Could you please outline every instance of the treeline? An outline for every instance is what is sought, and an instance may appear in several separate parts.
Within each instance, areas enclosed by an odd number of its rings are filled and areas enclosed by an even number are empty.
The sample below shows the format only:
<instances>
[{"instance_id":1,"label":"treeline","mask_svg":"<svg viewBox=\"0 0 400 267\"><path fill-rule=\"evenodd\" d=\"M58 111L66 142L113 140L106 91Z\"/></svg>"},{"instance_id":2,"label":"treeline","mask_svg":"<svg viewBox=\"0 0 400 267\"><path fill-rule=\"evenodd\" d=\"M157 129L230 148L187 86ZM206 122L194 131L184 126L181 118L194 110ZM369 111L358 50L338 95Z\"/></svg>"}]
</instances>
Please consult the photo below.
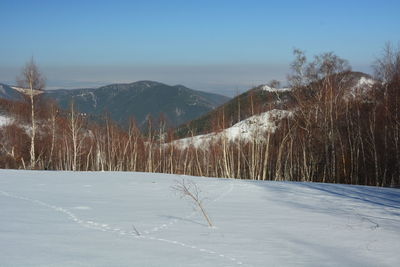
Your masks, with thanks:
<instances>
[{"instance_id":1,"label":"treeline","mask_svg":"<svg viewBox=\"0 0 400 267\"><path fill-rule=\"evenodd\" d=\"M325 182L385 186L400 185L400 51L395 51L388 45L383 56L375 64L376 78L380 81L368 87L352 87L354 77L346 61L331 53L322 54L309 62L302 51L295 50L296 58L292 65L292 74L289 78L294 101L285 106L291 111L291 115L273 122L280 126L273 132L267 132L250 140L240 140L230 141L226 138L221 138L204 146L181 146L175 142L173 131L167 129L165 120L149 121L145 133L139 129L133 119L128 130L123 129L107 118L103 124L91 123L74 109L73 102L69 111L60 111L55 103L42 103L38 95L34 105L37 123L35 142L35 165L30 164L31 130L31 103L17 103L4 100L0 102L2 109L14 115L14 123L1 128L0 139L0 168L93 171L135 171L169 173L201 176L264 180ZM213 123L215 131L222 130L228 120L221 111Z\"/></svg>"}]
</instances>

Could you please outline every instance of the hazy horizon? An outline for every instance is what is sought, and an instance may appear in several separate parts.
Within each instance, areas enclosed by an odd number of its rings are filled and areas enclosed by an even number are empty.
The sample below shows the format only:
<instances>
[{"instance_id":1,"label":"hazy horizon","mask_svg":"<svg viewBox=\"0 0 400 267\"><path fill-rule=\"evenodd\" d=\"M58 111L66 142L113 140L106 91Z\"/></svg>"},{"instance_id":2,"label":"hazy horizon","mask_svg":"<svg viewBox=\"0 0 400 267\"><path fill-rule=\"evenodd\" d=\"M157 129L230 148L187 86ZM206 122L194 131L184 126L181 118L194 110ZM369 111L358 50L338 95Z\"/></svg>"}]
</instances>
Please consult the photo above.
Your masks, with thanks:
<instances>
[{"instance_id":1,"label":"hazy horizon","mask_svg":"<svg viewBox=\"0 0 400 267\"><path fill-rule=\"evenodd\" d=\"M238 65L170 66L97 66L41 67L41 68L47 79L46 86L46 90L63 89L94 88L116 83L130 83L143 80L150 80L172 85L183 85L191 89L221 94L231 97L243 92L251 88L268 82L273 79L280 80L283 87L287 84L286 77L290 72L289 66L279 65L272 66L265 64L244 64ZM7 79L8 76L16 76L20 72L21 68L0 68L0 82L15 86L16 81L12 79ZM359 71L371 74L371 68L368 66L353 66L353 71Z\"/></svg>"}]
</instances>

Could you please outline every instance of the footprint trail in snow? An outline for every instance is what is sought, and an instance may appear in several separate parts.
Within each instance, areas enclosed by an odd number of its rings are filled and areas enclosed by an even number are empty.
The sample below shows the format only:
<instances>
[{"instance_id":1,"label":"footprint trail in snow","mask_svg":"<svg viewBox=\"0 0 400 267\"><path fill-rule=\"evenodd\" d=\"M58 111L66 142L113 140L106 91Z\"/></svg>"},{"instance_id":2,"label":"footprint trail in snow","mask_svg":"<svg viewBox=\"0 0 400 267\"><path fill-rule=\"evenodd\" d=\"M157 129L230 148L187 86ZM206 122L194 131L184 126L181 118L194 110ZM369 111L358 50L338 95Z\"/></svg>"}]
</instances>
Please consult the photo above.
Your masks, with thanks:
<instances>
[{"instance_id":1,"label":"footprint trail in snow","mask_svg":"<svg viewBox=\"0 0 400 267\"><path fill-rule=\"evenodd\" d=\"M83 227L100 231L105 232L117 234L121 236L126 236L138 239L155 241L182 247L183 248L193 249L198 251L204 253L218 257L229 261L235 264L239 265L243 265L250 266L249 264L245 264L239 260L234 257L219 253L211 249L204 248L174 240L159 238L152 236L147 236L147 234L153 233L158 231L161 229L166 229L169 225L164 224L156 230L155 229L151 230L143 231L146 235L140 234L139 236L137 230L126 231L122 229L110 227L108 224L96 222L92 220L84 220L80 219L77 215L66 209L58 206L52 205L42 201L26 197L13 194L0 190L0 192L3 196L30 202L50 209L54 211L62 213L65 215L71 220ZM234 189L232 183L227 192L224 193L212 201L214 202L222 198L221 196L225 196ZM192 214L188 216L193 216Z\"/></svg>"}]
</instances>

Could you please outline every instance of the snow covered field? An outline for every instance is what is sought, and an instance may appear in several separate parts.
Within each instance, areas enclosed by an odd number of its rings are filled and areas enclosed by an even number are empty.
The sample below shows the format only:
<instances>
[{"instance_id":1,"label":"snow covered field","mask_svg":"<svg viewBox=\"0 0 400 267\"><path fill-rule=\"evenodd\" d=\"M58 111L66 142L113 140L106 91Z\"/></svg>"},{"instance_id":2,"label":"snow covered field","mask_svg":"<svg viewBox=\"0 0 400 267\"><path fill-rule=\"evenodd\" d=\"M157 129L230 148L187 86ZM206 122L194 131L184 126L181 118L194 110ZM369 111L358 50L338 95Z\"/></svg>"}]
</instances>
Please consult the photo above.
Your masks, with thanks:
<instances>
[{"instance_id":1,"label":"snow covered field","mask_svg":"<svg viewBox=\"0 0 400 267\"><path fill-rule=\"evenodd\" d=\"M174 175L144 173L86 172L53 172L0 170L0 266L203 266L400 266L400 190L396 189L309 183L271 182L260 182L225 179L185 177ZM199 213L193 210L192 204L171 190L175 180L183 178L194 181L202 190L204 205L216 227L210 229Z\"/></svg>"}]
</instances>

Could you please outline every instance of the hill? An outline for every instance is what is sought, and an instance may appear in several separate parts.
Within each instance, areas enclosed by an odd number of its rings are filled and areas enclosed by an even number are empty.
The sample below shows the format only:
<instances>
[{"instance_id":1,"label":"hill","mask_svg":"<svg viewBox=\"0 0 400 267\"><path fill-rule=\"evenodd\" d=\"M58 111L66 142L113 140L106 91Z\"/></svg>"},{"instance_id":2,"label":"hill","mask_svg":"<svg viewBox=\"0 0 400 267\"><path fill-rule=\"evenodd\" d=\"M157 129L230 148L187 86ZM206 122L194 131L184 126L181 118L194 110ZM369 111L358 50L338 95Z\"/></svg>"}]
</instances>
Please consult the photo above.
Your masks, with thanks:
<instances>
[{"instance_id":1,"label":"hill","mask_svg":"<svg viewBox=\"0 0 400 267\"><path fill-rule=\"evenodd\" d=\"M202 116L177 127L176 131L177 137L183 137L191 135L204 134L227 128L228 127L249 117L262 112L276 108L282 109L286 109L289 104L294 101L290 90L286 89L276 89L268 87L269 91L265 85L260 85L249 90L233 98L224 104Z\"/></svg>"},{"instance_id":2,"label":"hill","mask_svg":"<svg viewBox=\"0 0 400 267\"><path fill-rule=\"evenodd\" d=\"M273 88L267 85L260 85L249 90L233 98L229 101L204 115L189 122L178 126L176 129L176 135L179 137L187 137L193 135L206 134L228 128L235 124L252 116L266 112L274 109L283 110L289 110L296 107L296 96L290 88ZM374 85L374 81L370 75L359 72L349 72L336 75L335 79L340 79L346 87L342 89L346 91L345 95L352 96L360 91L366 91ZM311 84L310 87L316 86Z\"/></svg>"}]
</instances>

